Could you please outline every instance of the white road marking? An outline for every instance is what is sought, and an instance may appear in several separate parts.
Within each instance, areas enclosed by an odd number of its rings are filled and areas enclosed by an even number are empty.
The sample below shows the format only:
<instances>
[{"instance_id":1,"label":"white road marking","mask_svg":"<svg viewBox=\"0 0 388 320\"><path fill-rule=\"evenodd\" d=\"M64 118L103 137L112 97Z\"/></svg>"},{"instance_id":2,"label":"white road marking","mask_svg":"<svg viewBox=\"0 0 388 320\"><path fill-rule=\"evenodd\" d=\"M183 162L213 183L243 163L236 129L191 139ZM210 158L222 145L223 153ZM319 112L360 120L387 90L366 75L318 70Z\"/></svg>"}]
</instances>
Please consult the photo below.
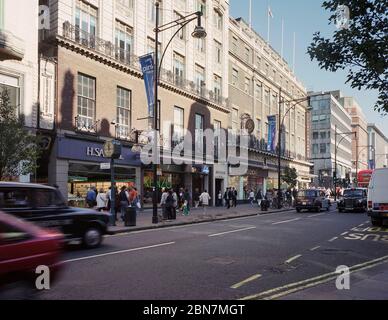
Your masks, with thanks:
<instances>
[{"instance_id":1,"label":"white road marking","mask_svg":"<svg viewBox=\"0 0 388 320\"><path fill-rule=\"evenodd\" d=\"M347 235L349 232L345 232L340 235L342 236Z\"/></svg>"},{"instance_id":2,"label":"white road marking","mask_svg":"<svg viewBox=\"0 0 388 320\"><path fill-rule=\"evenodd\" d=\"M247 296L238 300L251 300L260 298L263 299L275 299L284 296L288 295L291 293L303 290L312 287L316 286L322 283L325 283L332 280L337 278L338 275L335 271L330 273L324 274L316 277L293 283L289 284L263 292L253 295ZM380 258L350 267L350 273L364 270L369 269L388 262L388 255Z\"/></svg>"},{"instance_id":3,"label":"white road marking","mask_svg":"<svg viewBox=\"0 0 388 320\"><path fill-rule=\"evenodd\" d=\"M223 235L227 234L240 232L249 230L256 229L256 227L250 227L246 228L235 230L225 232L214 234L208 235L208 237L214 237Z\"/></svg>"},{"instance_id":4,"label":"white road marking","mask_svg":"<svg viewBox=\"0 0 388 320\"><path fill-rule=\"evenodd\" d=\"M327 215L327 213L319 213L321 214L316 214L308 216L308 218L310 218L320 216Z\"/></svg>"},{"instance_id":5,"label":"white road marking","mask_svg":"<svg viewBox=\"0 0 388 320\"><path fill-rule=\"evenodd\" d=\"M165 243L149 246L136 248L118 251L101 254L72 259L64 261L63 263L68 263L85 260L114 255L126 253L139 251L149 249L155 248L172 245L173 244L175 244L175 242L167 242L169 243Z\"/></svg>"},{"instance_id":6,"label":"white road marking","mask_svg":"<svg viewBox=\"0 0 388 320\"><path fill-rule=\"evenodd\" d=\"M291 258L286 261L285 260L285 264L289 264L294 261L303 256L301 255L297 255Z\"/></svg>"},{"instance_id":7,"label":"white road marking","mask_svg":"<svg viewBox=\"0 0 388 320\"><path fill-rule=\"evenodd\" d=\"M310 250L310 251L314 251L320 248L322 246L317 246L311 249Z\"/></svg>"},{"instance_id":8,"label":"white road marking","mask_svg":"<svg viewBox=\"0 0 388 320\"><path fill-rule=\"evenodd\" d=\"M334 237L331 239L327 241L332 242L338 239L338 237Z\"/></svg>"},{"instance_id":9,"label":"white road marking","mask_svg":"<svg viewBox=\"0 0 388 320\"><path fill-rule=\"evenodd\" d=\"M296 221L301 220L301 218L297 218L293 219L284 221L276 222L277 223L272 223L272 225L284 224L285 223Z\"/></svg>"},{"instance_id":10,"label":"white road marking","mask_svg":"<svg viewBox=\"0 0 388 320\"><path fill-rule=\"evenodd\" d=\"M263 276L260 274L256 274L258 275L255 275L234 285L230 287L233 289L237 289L244 285L257 279Z\"/></svg>"}]
</instances>

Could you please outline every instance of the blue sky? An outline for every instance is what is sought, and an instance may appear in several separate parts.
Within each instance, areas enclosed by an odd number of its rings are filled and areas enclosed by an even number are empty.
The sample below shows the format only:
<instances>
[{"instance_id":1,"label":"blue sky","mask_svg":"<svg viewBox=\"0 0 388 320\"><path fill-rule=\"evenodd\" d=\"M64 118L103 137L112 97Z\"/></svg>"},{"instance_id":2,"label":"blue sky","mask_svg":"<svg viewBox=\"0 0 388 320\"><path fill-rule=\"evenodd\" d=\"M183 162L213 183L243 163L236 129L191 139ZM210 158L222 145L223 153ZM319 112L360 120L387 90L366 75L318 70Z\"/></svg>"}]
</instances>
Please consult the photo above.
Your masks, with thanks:
<instances>
[{"instance_id":1,"label":"blue sky","mask_svg":"<svg viewBox=\"0 0 388 320\"><path fill-rule=\"evenodd\" d=\"M340 71L333 73L319 69L317 62L312 62L307 54L307 47L311 43L314 32L319 31L326 37L330 37L335 30L335 26L329 25L328 20L330 14L321 7L324 0L252 0L252 24L254 29L265 39L267 39L267 8L269 4L274 16L271 20L270 33L270 42L272 47L281 53L281 33L282 17L284 20L284 57L292 68L293 54L293 33L296 32L296 46L295 71L296 75L303 83L308 90L320 91L335 90L340 89L345 96L354 96L363 110L368 122L376 123L381 130L388 136L388 116L383 117L372 108L377 98L377 91L371 91L352 89L349 84L345 84L346 80L346 71ZM249 12L249 0L230 0L230 13L233 18L242 17L248 22Z\"/></svg>"}]
</instances>

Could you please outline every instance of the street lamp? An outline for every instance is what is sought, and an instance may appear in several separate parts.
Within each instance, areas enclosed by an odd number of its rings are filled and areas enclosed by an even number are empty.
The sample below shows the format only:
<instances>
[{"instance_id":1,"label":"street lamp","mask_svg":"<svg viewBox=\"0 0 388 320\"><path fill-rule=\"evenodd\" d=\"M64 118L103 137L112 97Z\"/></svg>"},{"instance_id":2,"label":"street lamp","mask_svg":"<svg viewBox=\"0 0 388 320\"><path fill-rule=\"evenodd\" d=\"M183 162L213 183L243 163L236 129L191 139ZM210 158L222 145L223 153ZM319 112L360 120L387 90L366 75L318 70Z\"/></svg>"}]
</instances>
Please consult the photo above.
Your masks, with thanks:
<instances>
[{"instance_id":1,"label":"street lamp","mask_svg":"<svg viewBox=\"0 0 388 320\"><path fill-rule=\"evenodd\" d=\"M281 209L281 201L280 203L281 195L281 156L282 152L281 148L282 138L282 131L284 123L284 121L287 115L291 110L296 108L297 105L301 103L306 101L310 101L311 98L316 96L320 96L322 94L319 94L298 99L289 100L285 101L282 97L282 88L279 88L279 103L278 101L279 112L278 121L279 119L278 138L278 200L279 198L278 205L278 209ZM291 103L295 102L295 104L288 108L283 116L283 118L281 114L281 105L285 103ZM306 111L310 111L311 109L309 106L306 110ZM310 102L308 104L310 107Z\"/></svg>"},{"instance_id":2,"label":"street lamp","mask_svg":"<svg viewBox=\"0 0 388 320\"><path fill-rule=\"evenodd\" d=\"M156 67L155 69L154 84L154 113L153 117L154 123L153 125L154 129L154 141L157 149L158 136L158 132L160 128L158 128L158 89L160 73L164 57L170 44L177 34L187 25L192 21L197 20L197 24L191 35L195 38L201 39L205 38L207 34L204 28L201 24L201 20L203 13L200 11L195 12L188 15L167 23L163 25L159 26L160 4L158 0L155 2L156 18L156 26L154 30L155 36L155 44L154 59ZM157 168L158 152L155 152L155 159L153 165L153 212L152 223L157 225L158 221L157 207L158 201L158 172ZM180 26L168 42L165 48L160 61L159 60L158 43L159 45L159 33L175 27Z\"/></svg>"},{"instance_id":3,"label":"street lamp","mask_svg":"<svg viewBox=\"0 0 388 320\"><path fill-rule=\"evenodd\" d=\"M357 133L355 132L351 132L337 133L337 125L335 125L335 160L334 179L334 187L335 201L337 201L337 150L342 141L348 136L351 135L355 135L355 138L357 138ZM337 136L342 136L341 140L340 140L337 145Z\"/></svg>"}]
</instances>

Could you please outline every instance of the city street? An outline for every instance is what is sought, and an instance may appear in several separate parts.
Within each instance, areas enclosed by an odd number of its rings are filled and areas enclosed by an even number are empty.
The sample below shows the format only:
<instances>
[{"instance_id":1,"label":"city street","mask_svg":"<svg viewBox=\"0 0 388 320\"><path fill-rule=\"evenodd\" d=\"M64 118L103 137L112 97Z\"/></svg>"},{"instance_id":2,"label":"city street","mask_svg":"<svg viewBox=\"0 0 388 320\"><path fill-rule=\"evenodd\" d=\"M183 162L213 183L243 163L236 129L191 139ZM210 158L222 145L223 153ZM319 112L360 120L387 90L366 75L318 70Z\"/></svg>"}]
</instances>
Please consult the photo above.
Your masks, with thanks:
<instances>
[{"instance_id":1,"label":"city street","mask_svg":"<svg viewBox=\"0 0 388 320\"><path fill-rule=\"evenodd\" d=\"M367 269L368 277L372 277L382 264L387 262L388 229L372 228L366 213L337 213L333 205L330 212L312 213L290 211L231 220L135 232L108 236L101 248L87 251L72 247L64 256L65 268L59 282L48 291L39 295L39 299L80 299L183 300L187 299L196 300L275 299L286 298L289 294L313 287L317 285L325 285L325 298L332 298L331 292L338 292L335 286L335 272L337 267L343 265L351 268L350 294L352 290L352 283L362 278L363 269ZM306 292L302 295L289 298L302 299L315 298ZM370 288L371 298L377 299L374 288ZM388 298L388 293L382 295L380 290L380 298Z\"/></svg>"}]
</instances>

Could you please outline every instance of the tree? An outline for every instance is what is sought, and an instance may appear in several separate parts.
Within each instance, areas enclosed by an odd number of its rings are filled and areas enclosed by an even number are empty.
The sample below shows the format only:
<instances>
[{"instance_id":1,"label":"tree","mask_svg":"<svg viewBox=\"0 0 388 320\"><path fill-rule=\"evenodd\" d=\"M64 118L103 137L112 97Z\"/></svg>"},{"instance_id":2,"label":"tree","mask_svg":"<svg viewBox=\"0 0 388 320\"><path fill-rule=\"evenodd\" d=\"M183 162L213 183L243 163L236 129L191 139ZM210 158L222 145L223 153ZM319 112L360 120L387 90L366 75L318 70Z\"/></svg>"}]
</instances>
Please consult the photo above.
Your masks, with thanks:
<instances>
[{"instance_id":1,"label":"tree","mask_svg":"<svg viewBox=\"0 0 388 320\"><path fill-rule=\"evenodd\" d=\"M285 170L284 174L282 178L282 179L289 187L294 188L295 188L297 184L297 180L298 176L297 172L295 168L286 167Z\"/></svg>"},{"instance_id":2,"label":"tree","mask_svg":"<svg viewBox=\"0 0 388 320\"><path fill-rule=\"evenodd\" d=\"M321 68L333 72L339 69L348 69L347 82L352 88L374 90L378 90L378 99L374 107L379 112L384 114L388 113L388 18L387 14L388 0L332 0L323 2L322 7L327 10L333 13L329 19L329 25L336 22L336 13L339 5L345 5L349 8L350 18L346 26L335 31L332 39L326 39L321 36L320 32L316 32L313 37L313 41L308 48L308 53L310 56L311 60L317 60Z\"/></svg>"},{"instance_id":3,"label":"tree","mask_svg":"<svg viewBox=\"0 0 388 320\"><path fill-rule=\"evenodd\" d=\"M32 173L36 167L36 161L39 155L39 150L37 137L29 133L25 127L23 117L18 117L15 106L11 106L10 103L9 93L5 88L1 88L0 99L0 180L8 180L24 174Z\"/></svg>"}]
</instances>

